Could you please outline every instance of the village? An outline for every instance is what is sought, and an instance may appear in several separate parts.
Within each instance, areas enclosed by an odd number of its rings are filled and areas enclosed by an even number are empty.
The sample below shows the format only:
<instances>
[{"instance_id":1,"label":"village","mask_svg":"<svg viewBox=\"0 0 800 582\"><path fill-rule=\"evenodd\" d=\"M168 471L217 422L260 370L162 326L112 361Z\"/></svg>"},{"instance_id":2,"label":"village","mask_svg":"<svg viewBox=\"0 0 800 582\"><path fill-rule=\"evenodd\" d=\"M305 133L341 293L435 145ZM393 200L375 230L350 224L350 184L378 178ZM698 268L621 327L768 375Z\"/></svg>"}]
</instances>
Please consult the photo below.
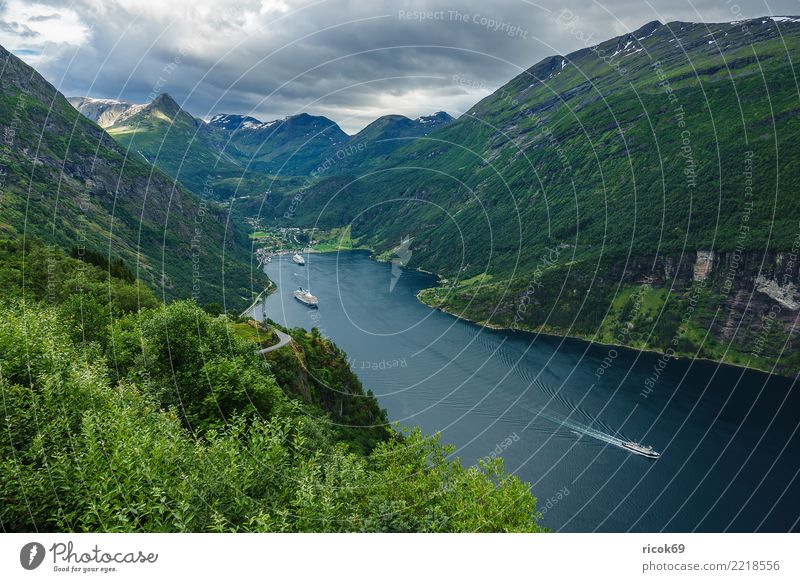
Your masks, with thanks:
<instances>
[{"instance_id":1,"label":"village","mask_svg":"<svg viewBox=\"0 0 800 582\"><path fill-rule=\"evenodd\" d=\"M331 252L361 248L352 238L350 226L328 230L281 226L264 226L258 217L249 217L244 219L249 228L255 256L260 268L271 261L273 256L282 254L297 253Z\"/></svg>"}]
</instances>

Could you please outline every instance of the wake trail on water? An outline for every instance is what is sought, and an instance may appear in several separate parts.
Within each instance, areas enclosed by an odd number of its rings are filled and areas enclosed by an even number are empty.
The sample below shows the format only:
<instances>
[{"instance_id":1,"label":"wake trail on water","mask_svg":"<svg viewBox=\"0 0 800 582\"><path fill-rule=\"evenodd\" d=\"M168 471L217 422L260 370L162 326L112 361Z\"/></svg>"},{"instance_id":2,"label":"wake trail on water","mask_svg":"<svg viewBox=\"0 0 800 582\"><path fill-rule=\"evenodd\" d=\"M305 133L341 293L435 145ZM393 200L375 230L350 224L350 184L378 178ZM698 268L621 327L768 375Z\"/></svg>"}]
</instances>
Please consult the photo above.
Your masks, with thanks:
<instances>
[{"instance_id":1,"label":"wake trail on water","mask_svg":"<svg viewBox=\"0 0 800 582\"><path fill-rule=\"evenodd\" d=\"M532 409L528 406L522 407L528 412L570 430L581 438L586 436L611 445L622 447L629 440L597 419L579 406L561 391L557 390L538 379L538 371L529 366L519 355L503 349L497 349L498 339L490 334L482 334L477 337L479 346L492 352L493 357L510 369L531 386L535 387L552 402L570 411L569 417L576 416L576 420L557 414L542 407L536 407Z\"/></svg>"},{"instance_id":2,"label":"wake trail on water","mask_svg":"<svg viewBox=\"0 0 800 582\"><path fill-rule=\"evenodd\" d=\"M586 436L608 444L623 448L628 439L611 428L606 426L586 412L567 400L556 391L539 380L533 378L531 383L560 404L565 404L573 411L570 415L574 414L588 422L572 419L541 407L529 411L553 423L568 429L581 438Z\"/></svg>"},{"instance_id":3,"label":"wake trail on water","mask_svg":"<svg viewBox=\"0 0 800 582\"><path fill-rule=\"evenodd\" d=\"M586 436L622 448L627 439L599 430L590 426L575 422L546 411L542 410L539 415L552 422L569 429L580 438Z\"/></svg>"}]
</instances>

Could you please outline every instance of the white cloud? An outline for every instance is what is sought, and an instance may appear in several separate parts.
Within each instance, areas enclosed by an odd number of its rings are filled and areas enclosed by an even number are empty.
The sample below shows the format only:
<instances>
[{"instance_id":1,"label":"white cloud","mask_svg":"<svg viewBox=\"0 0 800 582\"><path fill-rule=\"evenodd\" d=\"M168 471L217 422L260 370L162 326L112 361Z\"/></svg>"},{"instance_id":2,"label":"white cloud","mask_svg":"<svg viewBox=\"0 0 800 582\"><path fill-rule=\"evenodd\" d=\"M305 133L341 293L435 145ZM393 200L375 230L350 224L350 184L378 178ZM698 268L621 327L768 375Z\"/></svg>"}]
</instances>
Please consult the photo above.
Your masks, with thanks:
<instances>
[{"instance_id":1,"label":"white cloud","mask_svg":"<svg viewBox=\"0 0 800 582\"><path fill-rule=\"evenodd\" d=\"M47 51L66 45L77 46L86 41L89 35L89 27L81 20L76 11L68 8L56 8L47 4L27 2L19 0L10 0L4 3L4 9L0 15L0 44L12 51L21 53L30 62L35 65L46 57Z\"/></svg>"}]
</instances>

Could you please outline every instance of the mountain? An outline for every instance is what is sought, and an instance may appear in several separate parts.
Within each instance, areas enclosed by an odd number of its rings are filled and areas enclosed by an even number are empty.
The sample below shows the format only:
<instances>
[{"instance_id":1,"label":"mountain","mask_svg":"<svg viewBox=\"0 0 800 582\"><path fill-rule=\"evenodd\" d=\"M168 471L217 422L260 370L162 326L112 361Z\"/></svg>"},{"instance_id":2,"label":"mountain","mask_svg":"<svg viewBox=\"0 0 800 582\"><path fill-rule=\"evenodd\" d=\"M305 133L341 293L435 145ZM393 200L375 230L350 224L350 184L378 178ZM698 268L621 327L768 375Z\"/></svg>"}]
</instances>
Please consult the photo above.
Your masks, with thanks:
<instances>
[{"instance_id":1,"label":"mountain","mask_svg":"<svg viewBox=\"0 0 800 582\"><path fill-rule=\"evenodd\" d=\"M229 180L237 183L250 175L224 150L229 137L226 133L185 112L169 94L162 93L150 103L122 117L107 129L110 135L133 156L138 156L157 166L196 194L215 199L225 199L228 195L216 191L215 184Z\"/></svg>"},{"instance_id":2,"label":"mountain","mask_svg":"<svg viewBox=\"0 0 800 582\"><path fill-rule=\"evenodd\" d=\"M69 103L85 116L102 127L106 128L123 119L127 116L143 108L144 106L123 101L110 99L98 99L87 97L68 97Z\"/></svg>"},{"instance_id":3,"label":"mountain","mask_svg":"<svg viewBox=\"0 0 800 582\"><path fill-rule=\"evenodd\" d=\"M411 265L439 273L448 280L445 289L421 294L427 302L477 321L717 359L788 372L800 371L800 349L794 325L799 305L800 263L789 258L796 255L800 217L798 146L800 104L793 62L800 58L800 18L763 18L730 23L651 22L635 31L569 54L547 57L480 102L455 121L392 153L379 164L323 180L307 190L292 214L296 223L322 228L352 224L352 233L380 253L389 251L408 235L413 236ZM292 200L278 201L272 211L281 217ZM777 310L777 326L764 318Z\"/></svg>"},{"instance_id":4,"label":"mountain","mask_svg":"<svg viewBox=\"0 0 800 582\"><path fill-rule=\"evenodd\" d=\"M262 193L269 191L284 197L313 172L333 175L348 171L352 168L381 161L390 152L406 144L411 139L425 136L435 129L453 121L452 117L442 112L412 120L403 116L391 115L380 118L352 137L347 135L330 119L304 113L265 123L251 116L234 114L217 114L207 123L188 114L169 94L161 94L152 103L140 105L115 100L84 97L70 98L70 103L83 114L103 127L128 151L157 166L196 194L223 201L233 198L251 199L249 203L259 206Z\"/></svg>"},{"instance_id":5,"label":"mountain","mask_svg":"<svg viewBox=\"0 0 800 582\"><path fill-rule=\"evenodd\" d=\"M337 160L337 170L374 164L383 160L391 152L408 144L415 139L425 137L433 131L454 121L452 117L445 112L441 111L429 116L424 116L413 119L400 115L388 115L380 117L368 125L352 137L346 150L346 155L338 155Z\"/></svg>"},{"instance_id":6,"label":"mountain","mask_svg":"<svg viewBox=\"0 0 800 582\"><path fill-rule=\"evenodd\" d=\"M255 171L285 176L309 175L325 158L326 153L347 143L350 138L334 121L322 116L313 116L306 113L302 113L279 120L262 122L250 117L219 115L212 119L211 125L216 128L230 130L230 145L226 150L241 163Z\"/></svg>"},{"instance_id":7,"label":"mountain","mask_svg":"<svg viewBox=\"0 0 800 582\"><path fill-rule=\"evenodd\" d=\"M456 119L444 111L439 111L432 115L419 117L414 120L418 125L425 127L429 131L439 126L448 124Z\"/></svg>"},{"instance_id":8,"label":"mountain","mask_svg":"<svg viewBox=\"0 0 800 582\"><path fill-rule=\"evenodd\" d=\"M260 273L250 274L250 247L246 236L226 224L225 212L210 202L199 200L157 169L121 148L102 128L79 113L51 84L18 58L0 46L0 130L6 136L0 157L3 173L3 195L0 201L0 233L12 236L37 237L69 250L75 247L101 252L114 260L122 259L133 273L158 292L161 298L194 297L201 303L218 302L236 309L246 304L251 298L251 284L261 288L264 282Z\"/></svg>"},{"instance_id":9,"label":"mountain","mask_svg":"<svg viewBox=\"0 0 800 582\"><path fill-rule=\"evenodd\" d=\"M437 112L436 114L413 119L400 115L386 115L375 120L353 136L353 142L364 141L376 142L382 140L389 140L425 136L435 129L452 122L453 118L445 112Z\"/></svg>"},{"instance_id":10,"label":"mountain","mask_svg":"<svg viewBox=\"0 0 800 582\"><path fill-rule=\"evenodd\" d=\"M247 164L272 174L306 175L322 166L329 173L340 173L346 169L379 160L388 153L408 143L407 140L428 135L432 131L453 121L452 117L445 112L438 112L433 115L411 119L401 115L387 115L377 119L353 136L348 136L330 119L303 113L280 120L262 122L250 116L230 114L221 114L212 118L209 124L216 128L231 132L231 153L243 164Z\"/></svg>"},{"instance_id":11,"label":"mountain","mask_svg":"<svg viewBox=\"0 0 800 582\"><path fill-rule=\"evenodd\" d=\"M138 156L161 169L197 195L222 201L238 197L257 197L267 190L286 193L290 184L296 184L294 177L309 175L331 152L351 139L334 122L324 117L312 116L305 113L266 123L249 116L221 114L214 117L207 123L188 114L170 95L163 93L147 105L133 107L106 130L132 156Z\"/></svg>"}]
</instances>

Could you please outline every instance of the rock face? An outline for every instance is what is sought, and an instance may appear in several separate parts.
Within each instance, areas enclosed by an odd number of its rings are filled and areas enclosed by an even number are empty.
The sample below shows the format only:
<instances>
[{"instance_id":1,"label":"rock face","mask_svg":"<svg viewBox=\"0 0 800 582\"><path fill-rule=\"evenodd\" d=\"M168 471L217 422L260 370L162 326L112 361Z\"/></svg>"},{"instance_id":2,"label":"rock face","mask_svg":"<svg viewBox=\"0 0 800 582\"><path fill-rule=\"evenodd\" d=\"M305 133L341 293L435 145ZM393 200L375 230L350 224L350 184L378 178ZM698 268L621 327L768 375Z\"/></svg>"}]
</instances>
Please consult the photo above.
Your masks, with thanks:
<instances>
[{"instance_id":1,"label":"rock face","mask_svg":"<svg viewBox=\"0 0 800 582\"><path fill-rule=\"evenodd\" d=\"M85 116L104 128L110 127L142 109L145 105L139 105L124 101L109 99L98 99L87 97L68 97L69 103Z\"/></svg>"},{"instance_id":2,"label":"rock face","mask_svg":"<svg viewBox=\"0 0 800 582\"><path fill-rule=\"evenodd\" d=\"M800 285L800 262L785 260L785 254L773 253L746 252L742 253L720 253L718 262L709 273L711 288L720 298L718 317L711 327L711 334L720 341L731 342L741 351L750 355L775 359L780 370L781 361L800 347L798 323L798 310L800 306L797 290Z\"/></svg>"},{"instance_id":3,"label":"rock face","mask_svg":"<svg viewBox=\"0 0 800 582\"><path fill-rule=\"evenodd\" d=\"M641 255L633 256L625 263L617 263L609 270L607 275L600 276L601 281L612 282L621 281L635 283L640 283L646 280L657 286L673 282L679 288L689 287L694 278L694 269L697 259L695 252L688 252L680 256L664 255Z\"/></svg>"},{"instance_id":4,"label":"rock face","mask_svg":"<svg viewBox=\"0 0 800 582\"><path fill-rule=\"evenodd\" d=\"M714 256L714 251L705 251L697 250L694 268L694 281L704 281L707 277L713 266Z\"/></svg>"},{"instance_id":5,"label":"rock face","mask_svg":"<svg viewBox=\"0 0 800 582\"><path fill-rule=\"evenodd\" d=\"M711 316L701 324L710 331L710 337L727 344L745 355L774 359L777 363L776 372L791 373L797 371L784 367L784 361L800 348L800 262L796 253L756 252L720 252L703 250L688 252L680 256L647 256L633 257L624 265L610 270L606 282L621 280L626 283L651 284L656 287L669 287L674 296L689 296L692 290L700 286L709 293Z\"/></svg>"},{"instance_id":6,"label":"rock face","mask_svg":"<svg viewBox=\"0 0 800 582\"><path fill-rule=\"evenodd\" d=\"M795 284L791 282L787 283L785 287L780 285L778 281L766 278L762 276L758 276L755 281L757 290L766 295L784 307L792 311L798 311L800 304L798 300L797 288Z\"/></svg>"}]
</instances>

